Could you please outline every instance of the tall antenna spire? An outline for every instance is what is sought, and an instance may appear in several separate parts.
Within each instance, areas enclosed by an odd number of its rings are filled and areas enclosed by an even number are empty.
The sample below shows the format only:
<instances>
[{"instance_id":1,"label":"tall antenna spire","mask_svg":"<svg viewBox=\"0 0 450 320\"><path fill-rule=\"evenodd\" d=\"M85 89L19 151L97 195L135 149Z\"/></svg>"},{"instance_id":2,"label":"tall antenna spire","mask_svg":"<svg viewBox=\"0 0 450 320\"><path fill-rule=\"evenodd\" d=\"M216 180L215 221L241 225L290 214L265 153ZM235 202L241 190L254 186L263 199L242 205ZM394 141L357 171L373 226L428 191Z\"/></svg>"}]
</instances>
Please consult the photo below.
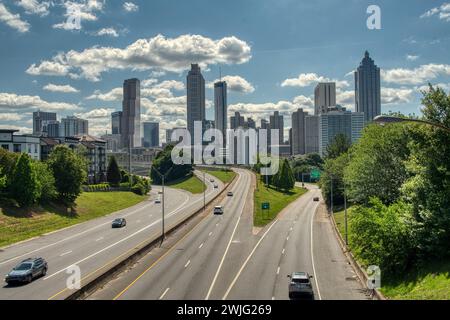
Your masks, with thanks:
<instances>
[{"instance_id":1,"label":"tall antenna spire","mask_svg":"<svg viewBox=\"0 0 450 320\"><path fill-rule=\"evenodd\" d=\"M222 81L222 75L221 66L219 66L220 80L221 83Z\"/></svg>"}]
</instances>

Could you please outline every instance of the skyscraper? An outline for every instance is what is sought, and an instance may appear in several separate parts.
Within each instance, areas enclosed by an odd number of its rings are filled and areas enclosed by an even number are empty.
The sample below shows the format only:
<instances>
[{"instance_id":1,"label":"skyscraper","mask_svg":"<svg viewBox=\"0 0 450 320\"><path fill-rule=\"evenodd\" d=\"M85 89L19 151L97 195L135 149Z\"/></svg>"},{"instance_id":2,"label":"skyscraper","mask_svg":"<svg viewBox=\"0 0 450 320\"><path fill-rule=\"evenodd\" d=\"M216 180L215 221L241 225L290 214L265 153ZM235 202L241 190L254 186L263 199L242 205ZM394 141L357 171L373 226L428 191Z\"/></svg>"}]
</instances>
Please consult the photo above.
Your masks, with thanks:
<instances>
[{"instance_id":1,"label":"skyscraper","mask_svg":"<svg viewBox=\"0 0 450 320\"><path fill-rule=\"evenodd\" d=\"M143 122L143 147L149 148L158 147L159 147L160 143L159 128L159 123L157 122Z\"/></svg>"},{"instance_id":2,"label":"skyscraper","mask_svg":"<svg viewBox=\"0 0 450 320\"><path fill-rule=\"evenodd\" d=\"M316 86L315 91L315 115L319 115L319 114L327 112L327 108L336 105L336 85L333 81L328 83L320 83Z\"/></svg>"},{"instance_id":3,"label":"skyscraper","mask_svg":"<svg viewBox=\"0 0 450 320\"><path fill-rule=\"evenodd\" d=\"M187 128L191 136L192 145L194 142L194 123L198 121L204 123L205 117L205 81L201 73L201 70L198 64L192 64L189 72L187 76Z\"/></svg>"},{"instance_id":4,"label":"skyscraper","mask_svg":"<svg viewBox=\"0 0 450 320\"><path fill-rule=\"evenodd\" d=\"M57 115L56 113L48 112L43 112L39 110L40 111L34 112L33 113L33 135L39 136L43 135L47 133L47 126L50 122L58 120L57 119Z\"/></svg>"},{"instance_id":5,"label":"skyscraper","mask_svg":"<svg viewBox=\"0 0 450 320\"><path fill-rule=\"evenodd\" d=\"M122 120L122 115L123 115L122 111L118 111L111 114L112 122L112 134L115 135L121 134Z\"/></svg>"},{"instance_id":6,"label":"skyscraper","mask_svg":"<svg viewBox=\"0 0 450 320\"><path fill-rule=\"evenodd\" d=\"M298 109L297 111L292 113L292 130L290 139L291 143L292 153L294 155L302 155L306 153L305 146L305 117L309 114L302 109Z\"/></svg>"},{"instance_id":7,"label":"skyscraper","mask_svg":"<svg viewBox=\"0 0 450 320\"><path fill-rule=\"evenodd\" d=\"M305 152L306 154L313 153L319 153L319 116L313 115L307 115L305 118Z\"/></svg>"},{"instance_id":8,"label":"skyscraper","mask_svg":"<svg viewBox=\"0 0 450 320\"><path fill-rule=\"evenodd\" d=\"M321 114L319 117L319 152L321 156L325 156L327 147L335 138L339 134L345 135L350 142L355 143L359 138L364 125L364 113L352 113L339 106L335 108L331 109L325 114Z\"/></svg>"},{"instance_id":9,"label":"skyscraper","mask_svg":"<svg viewBox=\"0 0 450 320\"><path fill-rule=\"evenodd\" d=\"M214 84L214 90L215 122L215 128L221 131L224 137L226 136L227 124L227 82L221 81Z\"/></svg>"},{"instance_id":10,"label":"skyscraper","mask_svg":"<svg viewBox=\"0 0 450 320\"><path fill-rule=\"evenodd\" d=\"M363 59L355 73L355 88L356 112L360 112L365 114L365 119L367 123L372 121L377 116L381 114L381 91L380 69L369 56L369 52L366 51Z\"/></svg>"},{"instance_id":11,"label":"skyscraper","mask_svg":"<svg viewBox=\"0 0 450 320\"><path fill-rule=\"evenodd\" d=\"M81 119L74 116L68 116L68 117L61 120L61 124L60 129L61 133L60 134L61 137L73 137L81 135L88 135L89 133L88 124L88 120Z\"/></svg>"},{"instance_id":12,"label":"skyscraper","mask_svg":"<svg viewBox=\"0 0 450 320\"><path fill-rule=\"evenodd\" d=\"M121 128L122 146L125 148L133 147L132 148L141 146L141 121L140 88L140 79L130 79L124 81L123 88L123 102L122 121Z\"/></svg>"},{"instance_id":13,"label":"skyscraper","mask_svg":"<svg viewBox=\"0 0 450 320\"><path fill-rule=\"evenodd\" d=\"M270 129L273 130L279 130L279 145L283 145L284 143L284 118L283 116L279 114L279 111L275 111L273 115L270 116Z\"/></svg>"},{"instance_id":14,"label":"skyscraper","mask_svg":"<svg viewBox=\"0 0 450 320\"><path fill-rule=\"evenodd\" d=\"M235 112L235 115L230 117L230 128L233 129L237 129L241 127L243 128L245 123L244 115L243 117L242 115L241 117L240 112Z\"/></svg>"}]
</instances>

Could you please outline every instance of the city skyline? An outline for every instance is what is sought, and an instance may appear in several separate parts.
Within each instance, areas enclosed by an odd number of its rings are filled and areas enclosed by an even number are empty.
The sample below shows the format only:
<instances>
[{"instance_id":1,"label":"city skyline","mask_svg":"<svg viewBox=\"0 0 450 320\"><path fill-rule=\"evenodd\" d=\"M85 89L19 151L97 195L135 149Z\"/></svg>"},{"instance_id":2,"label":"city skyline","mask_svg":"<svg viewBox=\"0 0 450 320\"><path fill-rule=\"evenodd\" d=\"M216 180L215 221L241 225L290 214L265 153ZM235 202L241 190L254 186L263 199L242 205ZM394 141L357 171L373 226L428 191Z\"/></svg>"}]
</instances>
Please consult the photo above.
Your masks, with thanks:
<instances>
[{"instance_id":1,"label":"city skyline","mask_svg":"<svg viewBox=\"0 0 450 320\"><path fill-rule=\"evenodd\" d=\"M89 12L98 19L94 21L82 21L82 30L67 30L58 26L64 19L64 6L49 6L47 15L41 16L25 10L11 1L4 1L4 8L28 24L26 29L8 25L0 19L0 34L13 55L4 56L0 63L7 77L0 78L0 127L18 129L25 133L32 133L32 113L38 110L55 111L63 117L73 115L89 120L91 133L98 136L104 133L112 112L120 111L122 98L119 83L128 78L142 79L142 121L156 121L161 123L161 141L167 128L186 126L186 89L184 80L191 63L200 63L206 86L205 119L214 120L214 84L220 77L220 67L229 87L228 100L230 114L239 111L246 117L251 116L257 122L277 110L285 116L285 138L291 125L290 113L301 108L311 113L314 103L314 86L320 81L337 83L337 102L354 111L353 74L367 49L381 69L381 94L382 112L397 111L419 114L420 92L429 80L448 89L450 68L445 61L449 43L445 33L448 22L435 15L426 16L427 12L444 2L428 3L412 1L406 13L399 4L380 1L383 17L383 30L368 30L365 24L367 3L363 2L349 8L343 8L335 1L317 1L314 10L304 3L279 2L272 12L262 4L250 19L266 33L250 29L240 32L233 25L253 9L252 3L240 4L242 9L235 17L228 14L237 3L221 4L221 11L230 19L222 27L212 31L210 27L217 15L198 20L194 26L187 25L185 18L172 27L155 16L155 22L141 23L148 11L168 10L167 5L157 1L151 4L141 1L134 1L139 8L134 12L124 10L121 3L104 2L101 9ZM86 60L86 64L76 64L77 59L84 59L95 52L116 58L148 43L163 51L154 61L135 56L136 61ZM308 36L301 28L321 11L329 22L323 23ZM278 28L272 18L284 16L290 27L284 31L282 39L271 37ZM176 56L171 48L182 43L193 49L191 56L183 50ZM173 11L177 17L193 9L183 3ZM354 21L335 26L333 22L349 16ZM221 54L217 49L226 44L235 49ZM195 0L192 5L198 10L203 10L204 2ZM407 31L394 28L397 21L408 27ZM32 48L32 56L20 49L26 45ZM198 53L209 48L213 50L206 57ZM40 37L36 37L36 33L47 35L50 42ZM303 23L293 18L299 15L305 18ZM332 33L323 31L333 25ZM314 37L320 34L323 39L319 42ZM258 20L269 22L263 27ZM108 17L115 11L114 20Z\"/></svg>"}]
</instances>

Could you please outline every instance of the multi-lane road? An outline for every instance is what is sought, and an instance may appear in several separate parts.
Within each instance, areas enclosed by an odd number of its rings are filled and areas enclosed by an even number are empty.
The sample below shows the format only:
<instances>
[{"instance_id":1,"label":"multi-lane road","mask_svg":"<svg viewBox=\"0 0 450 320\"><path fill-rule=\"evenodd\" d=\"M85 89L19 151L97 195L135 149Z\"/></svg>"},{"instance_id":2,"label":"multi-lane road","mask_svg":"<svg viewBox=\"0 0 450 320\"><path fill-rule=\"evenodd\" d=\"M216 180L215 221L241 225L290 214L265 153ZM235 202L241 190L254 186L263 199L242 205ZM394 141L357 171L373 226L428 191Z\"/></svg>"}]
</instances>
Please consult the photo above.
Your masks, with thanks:
<instances>
[{"instance_id":1,"label":"multi-lane road","mask_svg":"<svg viewBox=\"0 0 450 320\"><path fill-rule=\"evenodd\" d=\"M252 193L255 177L249 171L237 170L238 178L233 187L234 196L222 201L226 213L222 216L208 215L158 259L150 255L141 259L135 268L129 270L89 297L91 299L174 299L181 300L214 299L288 299L288 274L297 271L305 271L313 275L313 285L316 299L367 299L362 285L349 265L336 240L329 218L326 213L318 209L319 203L313 201L313 197L320 197L320 191L314 186L309 186L309 192L286 208L275 220L263 229L253 229L253 197Z\"/></svg>"},{"instance_id":2,"label":"multi-lane road","mask_svg":"<svg viewBox=\"0 0 450 320\"><path fill-rule=\"evenodd\" d=\"M63 299L72 294L72 290L67 289L66 282L70 275L66 273L69 267L76 264L81 270L82 283L109 268L140 245L161 236L161 204L156 204L155 200L160 189L155 187L149 200L143 202L133 207L114 214L84 223L40 237L4 248L0 250L0 274L2 278L16 265L21 261L30 257L42 257L48 261L49 267L47 275L25 286L0 286L0 300L11 299ZM173 226L202 207L203 203L203 194L195 196L185 191L166 188L165 223L167 228ZM219 181L215 181L219 188L215 189L210 181L212 177L207 175L207 182L206 201L212 200L225 186ZM111 221L118 217L126 218L127 226L122 229L111 229Z\"/></svg>"}]
</instances>

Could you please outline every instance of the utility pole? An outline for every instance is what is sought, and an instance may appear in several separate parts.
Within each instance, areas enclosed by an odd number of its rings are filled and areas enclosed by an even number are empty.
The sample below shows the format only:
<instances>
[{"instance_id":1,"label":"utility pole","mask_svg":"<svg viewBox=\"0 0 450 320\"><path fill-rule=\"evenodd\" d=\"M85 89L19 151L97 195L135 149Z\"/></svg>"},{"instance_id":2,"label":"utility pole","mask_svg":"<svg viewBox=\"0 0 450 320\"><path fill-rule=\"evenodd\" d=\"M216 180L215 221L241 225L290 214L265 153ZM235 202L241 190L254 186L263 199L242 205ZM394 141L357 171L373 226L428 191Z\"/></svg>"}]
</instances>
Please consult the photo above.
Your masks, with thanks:
<instances>
[{"instance_id":1,"label":"utility pole","mask_svg":"<svg viewBox=\"0 0 450 320\"><path fill-rule=\"evenodd\" d=\"M131 133L129 136L129 146L128 150L129 156L129 177L130 191L132 187L133 178L132 173L132 147L131 143L132 139L131 138Z\"/></svg>"},{"instance_id":2,"label":"utility pole","mask_svg":"<svg viewBox=\"0 0 450 320\"><path fill-rule=\"evenodd\" d=\"M344 203L345 221L345 243L348 247L348 228L347 211L347 199L345 185L344 186Z\"/></svg>"},{"instance_id":3,"label":"utility pole","mask_svg":"<svg viewBox=\"0 0 450 320\"><path fill-rule=\"evenodd\" d=\"M331 214L333 214L333 177L331 177L331 199L330 206Z\"/></svg>"},{"instance_id":4,"label":"utility pole","mask_svg":"<svg viewBox=\"0 0 450 320\"><path fill-rule=\"evenodd\" d=\"M164 175L158 171L155 167L152 167L152 171L153 170L161 177L162 181L162 226L161 245L165 239L165 180L168 175L169 175L173 168L173 167L168 170Z\"/></svg>"},{"instance_id":5,"label":"utility pole","mask_svg":"<svg viewBox=\"0 0 450 320\"><path fill-rule=\"evenodd\" d=\"M206 209L206 191L207 187L205 186L207 186L206 179L206 174L204 170L203 172L204 188L203 197L204 203L203 210L205 213Z\"/></svg>"}]
</instances>

